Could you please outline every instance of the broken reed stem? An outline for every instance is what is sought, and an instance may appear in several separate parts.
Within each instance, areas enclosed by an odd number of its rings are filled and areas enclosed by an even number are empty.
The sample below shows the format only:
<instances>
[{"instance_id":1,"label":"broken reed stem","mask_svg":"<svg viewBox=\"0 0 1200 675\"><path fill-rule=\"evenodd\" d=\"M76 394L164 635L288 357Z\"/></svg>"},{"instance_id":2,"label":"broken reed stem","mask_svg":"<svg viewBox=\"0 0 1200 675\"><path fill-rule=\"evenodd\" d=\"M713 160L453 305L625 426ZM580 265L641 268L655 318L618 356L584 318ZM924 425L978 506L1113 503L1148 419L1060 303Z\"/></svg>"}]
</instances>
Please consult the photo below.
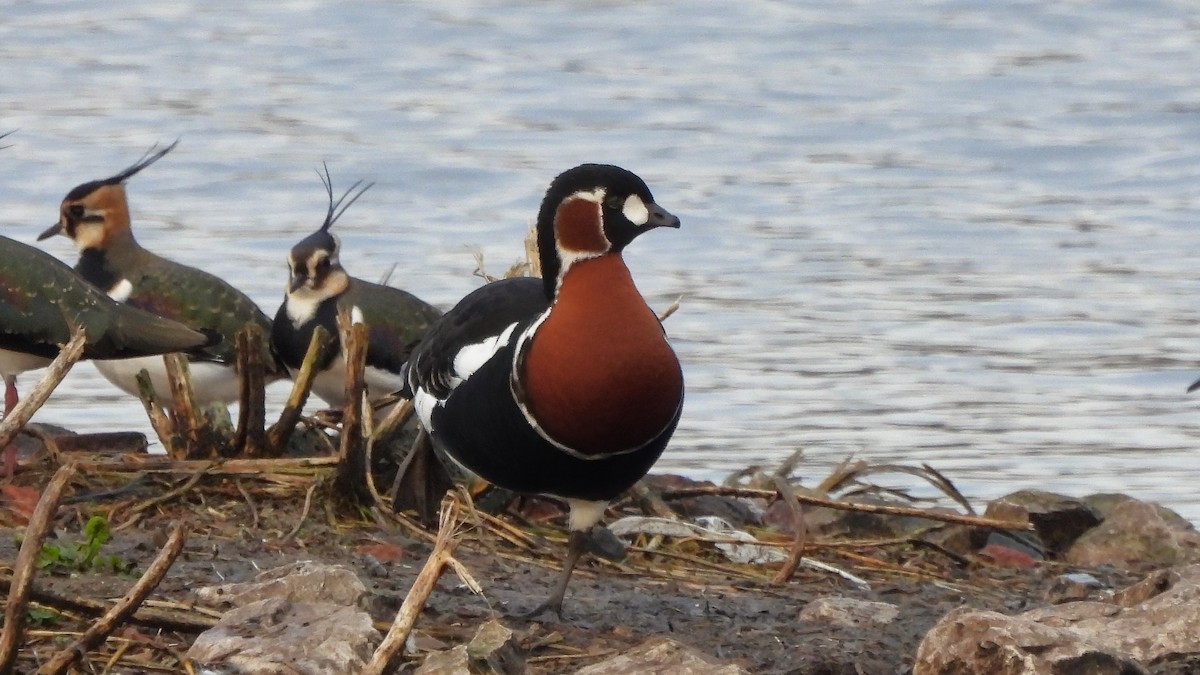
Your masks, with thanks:
<instances>
[{"instance_id":1,"label":"broken reed stem","mask_svg":"<svg viewBox=\"0 0 1200 675\"><path fill-rule=\"evenodd\" d=\"M372 428L368 431L365 441L366 464L367 468L365 479L366 487L371 495L372 503L378 505L383 503L383 496L379 493L374 481L370 468L373 464L374 450L377 443L387 439L406 422L413 412L412 402L404 398L393 404L386 417L377 425L371 424ZM363 419L366 421L373 420L373 410L365 410ZM397 478L401 477L398 472Z\"/></svg>"},{"instance_id":2,"label":"broken reed stem","mask_svg":"<svg viewBox=\"0 0 1200 675\"><path fill-rule=\"evenodd\" d=\"M135 460L119 461L97 461L83 460L75 462L80 470L90 474L99 473L144 473L193 474L199 471L205 471L211 475L226 475L249 476L278 474L283 475L311 475L325 471L336 466L338 462L338 457L283 458L271 459L230 459L221 461L203 460L182 460L151 456L137 456Z\"/></svg>"},{"instance_id":3,"label":"broken reed stem","mask_svg":"<svg viewBox=\"0 0 1200 675\"><path fill-rule=\"evenodd\" d=\"M54 390L81 356L86 342L86 336L83 328L79 327L73 332L71 340L63 347L33 390L22 399L10 413L0 423L0 449L5 448L28 422L36 411L42 406Z\"/></svg>"},{"instance_id":4,"label":"broken reed stem","mask_svg":"<svg viewBox=\"0 0 1200 675\"><path fill-rule=\"evenodd\" d=\"M788 558L777 572L772 581L776 584L785 584L792 577L803 558L803 553L807 537L807 528L803 518L803 510L801 504L796 498L795 492L784 477L776 475L774 479L774 484L778 492L787 502L792 518L795 531L795 537L793 545L790 549Z\"/></svg>"},{"instance_id":5,"label":"broken reed stem","mask_svg":"<svg viewBox=\"0 0 1200 675\"><path fill-rule=\"evenodd\" d=\"M126 511L119 511L123 515L128 514L127 521L144 511L156 505L167 502L189 491L196 486L207 473L212 464L210 461L207 465L196 471L186 480L181 484L165 493L156 496L139 503L131 507ZM117 516L118 510L113 510L113 517Z\"/></svg>"},{"instance_id":6,"label":"broken reed stem","mask_svg":"<svg viewBox=\"0 0 1200 675\"><path fill-rule=\"evenodd\" d=\"M347 499L354 505L373 505L371 492L366 486L366 480L370 467L367 459L363 431L363 401L365 390L364 378L367 346L367 326L361 323L352 324L347 312L340 310L338 316L339 329L347 372L345 390L345 405L342 418L338 468L335 483L336 493Z\"/></svg>"},{"instance_id":7,"label":"broken reed stem","mask_svg":"<svg viewBox=\"0 0 1200 675\"><path fill-rule=\"evenodd\" d=\"M1035 529L1033 524L950 513L944 513L918 508L850 503L797 494L793 496L798 503L847 511L853 511L884 515L907 516L989 529L1031 531ZM779 495L778 491L722 486L672 489L661 492L663 499L678 499L710 495L767 499L774 499Z\"/></svg>"},{"instance_id":8,"label":"broken reed stem","mask_svg":"<svg viewBox=\"0 0 1200 675\"><path fill-rule=\"evenodd\" d=\"M139 395L150 422L164 449L168 456L179 459L183 459L183 453L176 447L174 425L170 418L165 412L151 381L147 369L141 369L135 377L138 387Z\"/></svg>"},{"instance_id":9,"label":"broken reed stem","mask_svg":"<svg viewBox=\"0 0 1200 675\"><path fill-rule=\"evenodd\" d=\"M197 456L200 451L200 435L204 424L200 417L200 413L195 400L190 378L190 371L185 355L178 353L164 354L165 367L173 402L172 413L175 431L181 432L186 456L190 458Z\"/></svg>"},{"instance_id":10,"label":"broken reed stem","mask_svg":"<svg viewBox=\"0 0 1200 675\"><path fill-rule=\"evenodd\" d=\"M300 515L293 529L281 538L280 543L285 544L290 541L297 535L306 519L310 510L313 496L319 484L318 482L313 482L307 490L302 510Z\"/></svg>"},{"instance_id":11,"label":"broken reed stem","mask_svg":"<svg viewBox=\"0 0 1200 675\"><path fill-rule=\"evenodd\" d=\"M331 335L322 327L318 326L314 331L300 369L294 379L294 384L284 409L278 421L267 431L266 444L267 456L278 457L284 454L291 436L300 419L303 408L308 398L317 372L315 365L321 355L331 342Z\"/></svg>"},{"instance_id":12,"label":"broken reed stem","mask_svg":"<svg viewBox=\"0 0 1200 675\"><path fill-rule=\"evenodd\" d=\"M363 675L381 675L389 671L389 665L395 661L402 650L424 606L447 565L454 567L458 571L462 569L451 556L458 540L453 536L457 526L460 513L460 505L452 495L442 502L438 534L432 551L405 598L391 627L363 671Z\"/></svg>"},{"instance_id":13,"label":"broken reed stem","mask_svg":"<svg viewBox=\"0 0 1200 675\"><path fill-rule=\"evenodd\" d=\"M239 414L235 438L230 448L236 456L255 457L263 455L265 446L265 377L262 357L264 336L261 328L256 324L250 323L236 334L237 371L240 377Z\"/></svg>"},{"instance_id":14,"label":"broken reed stem","mask_svg":"<svg viewBox=\"0 0 1200 675\"><path fill-rule=\"evenodd\" d=\"M187 538L187 528L181 523L177 523L172 530L166 543L144 574L116 604L78 638L75 642L59 651L38 671L38 675L58 675L67 671L75 660L100 644L138 608L160 582L182 550Z\"/></svg>"},{"instance_id":15,"label":"broken reed stem","mask_svg":"<svg viewBox=\"0 0 1200 675\"><path fill-rule=\"evenodd\" d=\"M414 411L412 401L405 399L400 399L388 412L384 419L377 425L370 439L372 443L385 440L404 424L411 416Z\"/></svg>"},{"instance_id":16,"label":"broken reed stem","mask_svg":"<svg viewBox=\"0 0 1200 675\"><path fill-rule=\"evenodd\" d=\"M540 256L538 244L536 223L531 223L524 241L524 246L527 262L529 272L529 276L541 278L542 272L540 265Z\"/></svg>"},{"instance_id":17,"label":"broken reed stem","mask_svg":"<svg viewBox=\"0 0 1200 675\"><path fill-rule=\"evenodd\" d=\"M25 529L24 538L17 556L5 611L3 631L0 635L0 675L7 675L13 672L17 649L22 639L30 590L35 572L36 562L47 534L52 524L64 490L76 471L75 464L67 464L58 469L42 493Z\"/></svg>"}]
</instances>

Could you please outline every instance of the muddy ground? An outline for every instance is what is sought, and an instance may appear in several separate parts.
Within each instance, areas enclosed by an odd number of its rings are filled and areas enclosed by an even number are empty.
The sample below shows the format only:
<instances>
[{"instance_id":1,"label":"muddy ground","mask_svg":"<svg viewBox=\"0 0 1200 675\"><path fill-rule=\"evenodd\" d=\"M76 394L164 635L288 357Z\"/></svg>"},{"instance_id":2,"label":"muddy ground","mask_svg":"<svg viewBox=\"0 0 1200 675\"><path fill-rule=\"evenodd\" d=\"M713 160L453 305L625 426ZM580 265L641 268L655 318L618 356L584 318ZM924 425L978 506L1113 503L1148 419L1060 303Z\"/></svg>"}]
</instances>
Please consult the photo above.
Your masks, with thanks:
<instances>
[{"instance_id":1,"label":"muddy ground","mask_svg":"<svg viewBox=\"0 0 1200 675\"><path fill-rule=\"evenodd\" d=\"M548 503L513 504L501 520L532 536L533 545L519 547L498 537L495 528L467 525L455 555L484 587L484 596L474 595L451 574L444 575L417 624L418 645L427 651L465 643L488 617L497 617L520 634L533 673L569 673L658 635L667 635L719 660L740 665L751 673L890 674L910 672L921 636L946 612L963 604L1011 613L1046 603L1046 591L1055 578L1071 569L1048 561L1029 569L1000 566L977 556L962 557L910 541L930 533L899 537L853 531L811 538L806 555L864 578L872 587L866 591L833 574L801 568L788 583L770 581L780 565L733 565L708 543L662 541L656 553L642 550L654 543L642 538L621 564L601 563L589 556L573 576L561 621L546 616L533 621L517 617L546 597L565 548L562 513ZM205 477L185 490L186 475L91 470L76 477L60 510L51 544L67 550L77 546L89 516L104 515L114 531L100 551L105 564L85 569L59 562L40 570L34 586L59 598L111 599L122 595L158 552L170 525L181 520L191 529L186 549L151 597L184 618L211 620L189 608L195 587L251 579L258 571L301 560L343 564L353 569L371 590L368 608L381 631L386 630L433 545L409 522L382 512L337 512L328 475ZM180 658L199 631L130 625L89 658L95 673L121 649L111 672L183 672ZM898 605L900 616L889 624L846 628L798 619L801 609L813 599L830 594ZM19 671L30 670L93 619L60 606L61 616L40 614L22 650ZM16 535L53 466L21 472L0 500L0 521ZM1140 577L1137 573L1090 569L1106 585L1118 588ZM0 537L0 564L10 569L17 555L17 536ZM789 535L754 526L760 538L790 541ZM642 513L632 501L621 507L622 513ZM137 569L114 572L110 565L114 561ZM177 496L146 506L175 488ZM410 671L423 655L417 653L405 666ZM60 602L51 598L39 606L54 609Z\"/></svg>"}]
</instances>

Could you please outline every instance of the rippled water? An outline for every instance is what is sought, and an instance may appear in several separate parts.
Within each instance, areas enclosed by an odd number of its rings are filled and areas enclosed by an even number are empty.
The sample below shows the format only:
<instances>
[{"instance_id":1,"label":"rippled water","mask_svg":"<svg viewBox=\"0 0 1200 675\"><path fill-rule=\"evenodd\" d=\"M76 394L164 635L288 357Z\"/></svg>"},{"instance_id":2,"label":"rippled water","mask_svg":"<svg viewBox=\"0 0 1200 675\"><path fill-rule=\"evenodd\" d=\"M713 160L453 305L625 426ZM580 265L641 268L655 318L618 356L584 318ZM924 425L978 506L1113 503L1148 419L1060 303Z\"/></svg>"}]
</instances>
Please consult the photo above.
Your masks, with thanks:
<instances>
[{"instance_id":1,"label":"rippled water","mask_svg":"<svg viewBox=\"0 0 1200 675\"><path fill-rule=\"evenodd\" d=\"M750 463L770 464L803 447L805 474L818 478L847 456L936 466L979 500L1030 484L1075 494L1114 489L1161 501L1200 519L1199 398L1183 392L1200 371L1200 238L1200 14L1191 2L1000 3L562 2L392 3L388 2L164 3L136 0L86 12L74 3L10 2L0 23L0 129L19 129L0 158L9 169L0 185L0 232L28 242L55 218L58 202L73 185L120 171L153 143L183 138L174 153L130 182L136 232L148 248L225 276L273 312L281 297L287 248L319 223L326 205L314 169L327 160L338 185L365 178L379 183L338 225L350 271L374 280L399 263L392 281L444 307L475 286L473 250L497 273L518 256L521 237L551 176L583 160L619 163L646 177L660 203L683 218L684 228L639 239L627 256L643 291L657 308L682 295L682 309L666 323L685 365L689 394L683 422L659 468L715 477ZM147 428L139 408L83 365L37 417L87 430ZM74 258L68 241L47 244L57 256Z\"/></svg>"}]
</instances>

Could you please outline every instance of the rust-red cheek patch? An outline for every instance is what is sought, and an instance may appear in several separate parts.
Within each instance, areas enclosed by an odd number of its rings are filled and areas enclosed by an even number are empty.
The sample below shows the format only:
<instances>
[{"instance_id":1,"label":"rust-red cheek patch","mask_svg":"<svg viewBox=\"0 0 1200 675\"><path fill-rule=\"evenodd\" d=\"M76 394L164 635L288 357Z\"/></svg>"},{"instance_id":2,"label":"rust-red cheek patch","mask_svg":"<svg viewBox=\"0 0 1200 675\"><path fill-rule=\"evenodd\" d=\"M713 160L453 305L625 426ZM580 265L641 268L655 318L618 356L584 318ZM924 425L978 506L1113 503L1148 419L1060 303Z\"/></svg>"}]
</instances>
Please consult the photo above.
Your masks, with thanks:
<instances>
[{"instance_id":1,"label":"rust-red cheek patch","mask_svg":"<svg viewBox=\"0 0 1200 675\"><path fill-rule=\"evenodd\" d=\"M603 233L602 217L600 204L578 197L566 199L556 210L555 221L556 240L560 249L570 252L585 252L602 253L608 250L610 245Z\"/></svg>"}]
</instances>

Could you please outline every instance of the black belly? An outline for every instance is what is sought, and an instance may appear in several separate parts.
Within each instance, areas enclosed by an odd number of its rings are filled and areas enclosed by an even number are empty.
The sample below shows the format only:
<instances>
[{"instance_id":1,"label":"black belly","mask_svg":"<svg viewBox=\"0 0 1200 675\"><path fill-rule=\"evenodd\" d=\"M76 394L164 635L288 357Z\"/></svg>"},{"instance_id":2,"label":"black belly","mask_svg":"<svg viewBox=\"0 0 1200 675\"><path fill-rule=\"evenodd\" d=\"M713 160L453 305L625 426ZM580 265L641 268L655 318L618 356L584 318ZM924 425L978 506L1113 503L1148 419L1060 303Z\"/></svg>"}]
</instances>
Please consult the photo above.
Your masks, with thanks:
<instances>
[{"instance_id":1,"label":"black belly","mask_svg":"<svg viewBox=\"0 0 1200 675\"><path fill-rule=\"evenodd\" d=\"M582 459L566 453L541 437L527 422L510 393L508 380L512 359L511 343L454 390L444 406L434 410L432 421L434 441L454 459L489 482L519 492L589 500L611 500L629 488L648 472L666 446L679 419L678 414L658 437L637 451L595 459Z\"/></svg>"}]
</instances>

